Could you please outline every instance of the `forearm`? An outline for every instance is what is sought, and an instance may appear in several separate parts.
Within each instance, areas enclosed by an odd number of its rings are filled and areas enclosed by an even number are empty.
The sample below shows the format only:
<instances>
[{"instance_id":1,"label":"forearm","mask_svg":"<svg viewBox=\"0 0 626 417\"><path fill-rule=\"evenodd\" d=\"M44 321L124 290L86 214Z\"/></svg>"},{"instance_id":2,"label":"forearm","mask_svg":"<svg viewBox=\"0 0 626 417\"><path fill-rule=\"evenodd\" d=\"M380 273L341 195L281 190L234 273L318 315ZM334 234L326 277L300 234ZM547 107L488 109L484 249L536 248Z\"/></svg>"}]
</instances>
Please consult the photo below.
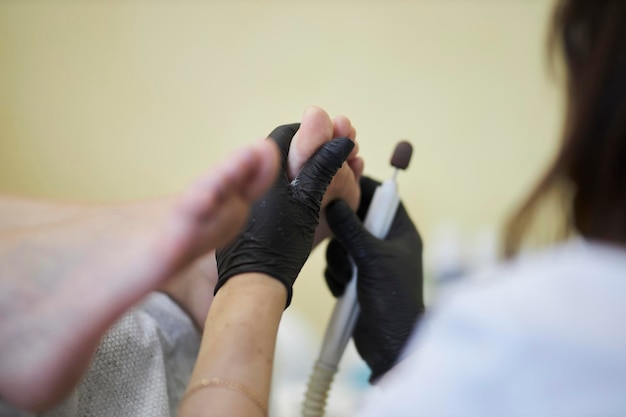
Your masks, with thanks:
<instances>
[{"instance_id":1,"label":"forearm","mask_svg":"<svg viewBox=\"0 0 626 417\"><path fill-rule=\"evenodd\" d=\"M192 390L203 379L217 378L222 381L234 383L246 388L231 390L215 385L196 390L184 400L179 411L181 417L204 416L263 416L262 410L245 390L253 393L264 405L268 404L273 359L278 326L286 301L286 293L284 285L277 280L262 274L252 273L231 278L217 293L207 319L200 352L190 383Z\"/></svg>"}]
</instances>

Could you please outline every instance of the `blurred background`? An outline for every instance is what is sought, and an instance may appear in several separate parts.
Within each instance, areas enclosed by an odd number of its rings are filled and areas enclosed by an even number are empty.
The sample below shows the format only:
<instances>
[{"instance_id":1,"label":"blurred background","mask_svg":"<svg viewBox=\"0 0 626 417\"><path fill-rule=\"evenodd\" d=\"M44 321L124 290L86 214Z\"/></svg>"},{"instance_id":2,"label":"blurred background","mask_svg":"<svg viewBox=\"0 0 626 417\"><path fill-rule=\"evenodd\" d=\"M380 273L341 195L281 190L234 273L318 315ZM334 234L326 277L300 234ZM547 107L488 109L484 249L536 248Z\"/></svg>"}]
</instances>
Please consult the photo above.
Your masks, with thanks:
<instances>
[{"instance_id":1,"label":"blurred background","mask_svg":"<svg viewBox=\"0 0 626 417\"><path fill-rule=\"evenodd\" d=\"M353 120L368 175L383 179L390 177L389 158L398 139L409 139L415 147L410 170L399 177L402 197L423 236L430 295L438 280L494 262L498 252L497 236L508 215L533 184L558 143L562 106L559 83L550 77L544 39L553 2L541 0L390 0L290 1L286 0L156 1L16 1L0 0L0 192L68 200L121 201L177 192L200 173L240 147L268 134L276 125L298 121L306 105L319 105L332 115L345 114ZM306 330L313 357L334 303L323 282L324 245L315 251L296 284L294 301L287 315L292 333ZM299 359L307 373L314 358Z\"/></svg>"}]
</instances>

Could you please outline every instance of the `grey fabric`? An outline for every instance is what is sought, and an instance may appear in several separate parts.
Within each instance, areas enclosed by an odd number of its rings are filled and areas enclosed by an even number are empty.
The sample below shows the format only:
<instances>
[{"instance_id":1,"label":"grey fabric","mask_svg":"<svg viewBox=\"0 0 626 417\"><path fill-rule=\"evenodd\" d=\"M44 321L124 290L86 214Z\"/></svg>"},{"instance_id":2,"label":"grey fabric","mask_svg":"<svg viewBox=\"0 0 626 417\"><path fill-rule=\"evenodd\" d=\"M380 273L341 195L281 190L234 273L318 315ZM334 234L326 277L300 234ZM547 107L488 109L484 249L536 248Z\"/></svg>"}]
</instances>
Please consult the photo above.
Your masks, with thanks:
<instances>
[{"instance_id":1,"label":"grey fabric","mask_svg":"<svg viewBox=\"0 0 626 417\"><path fill-rule=\"evenodd\" d=\"M44 417L123 417L138 416L161 417L175 416L177 407L187 385L199 348L200 336L189 317L166 295L154 292L138 307L125 314L106 334L100 344L90 366L76 390L59 406L40 415ZM31 415L13 410L0 404L0 416L26 417Z\"/></svg>"},{"instance_id":2,"label":"grey fabric","mask_svg":"<svg viewBox=\"0 0 626 417\"><path fill-rule=\"evenodd\" d=\"M0 400L0 417L33 417L34 415L29 413L18 410L12 407L5 402L1 399Z\"/></svg>"}]
</instances>

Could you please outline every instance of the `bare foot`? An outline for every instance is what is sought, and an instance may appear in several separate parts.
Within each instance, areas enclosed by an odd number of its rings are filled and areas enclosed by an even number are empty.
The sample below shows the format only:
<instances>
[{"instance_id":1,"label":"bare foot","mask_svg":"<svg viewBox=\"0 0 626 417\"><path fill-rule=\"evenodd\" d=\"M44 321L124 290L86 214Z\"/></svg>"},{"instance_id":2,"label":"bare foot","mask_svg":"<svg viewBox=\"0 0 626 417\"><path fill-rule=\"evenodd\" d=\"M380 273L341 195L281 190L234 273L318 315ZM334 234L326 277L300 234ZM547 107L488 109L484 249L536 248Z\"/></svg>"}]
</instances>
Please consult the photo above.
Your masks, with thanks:
<instances>
[{"instance_id":1,"label":"bare foot","mask_svg":"<svg viewBox=\"0 0 626 417\"><path fill-rule=\"evenodd\" d=\"M217 272L215 258L213 252L197 260L174 279L170 281L161 290L165 292L177 302L188 313L199 329L203 328L213 297L213 293L217 280ZM347 137L355 141L356 132L349 119L344 116L337 116L332 121L325 111L316 107L310 107L304 113L300 128L294 138L290 149L288 173L291 179L295 178L304 164L318 148L332 138ZM322 208L335 198L341 198L347 201L355 210L358 205L360 194L358 181L363 171L363 160L357 156L358 149L356 145L344 165L338 172L329 186L322 203ZM324 215L322 214L314 242L315 246L331 234Z\"/></svg>"},{"instance_id":2,"label":"bare foot","mask_svg":"<svg viewBox=\"0 0 626 417\"><path fill-rule=\"evenodd\" d=\"M337 116L332 121L325 111L317 107L309 107L304 112L300 128L292 140L288 160L288 174L291 179L295 178L304 164L317 149L332 138L347 137L356 142L356 132L349 119L343 116ZM329 186L322 202L322 208L319 225L316 231L314 246L331 235L324 213L324 209L329 202L335 199L344 199L355 211L358 206L360 197L359 179L363 171L363 161L358 155L358 144L353 150L341 168L337 173Z\"/></svg>"},{"instance_id":3,"label":"bare foot","mask_svg":"<svg viewBox=\"0 0 626 417\"><path fill-rule=\"evenodd\" d=\"M250 203L264 192L274 180L278 169L278 151L271 141L263 141L254 147L241 151L198 181L180 198L121 206L112 206L92 211L70 221L0 235L0 393L0 397L19 407L35 411L46 409L62 399L76 384L86 367L102 335L123 312L200 256L233 238L247 218Z\"/></svg>"}]
</instances>

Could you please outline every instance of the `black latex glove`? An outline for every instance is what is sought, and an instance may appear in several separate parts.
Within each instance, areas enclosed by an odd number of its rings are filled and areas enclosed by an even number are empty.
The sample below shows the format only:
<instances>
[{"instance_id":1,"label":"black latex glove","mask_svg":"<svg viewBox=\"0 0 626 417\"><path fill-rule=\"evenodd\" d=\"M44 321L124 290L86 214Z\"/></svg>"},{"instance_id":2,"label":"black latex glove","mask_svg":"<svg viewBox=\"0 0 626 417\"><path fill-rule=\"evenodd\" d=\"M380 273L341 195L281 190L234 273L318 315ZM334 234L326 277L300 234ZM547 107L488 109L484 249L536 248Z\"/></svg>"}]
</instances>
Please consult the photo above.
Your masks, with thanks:
<instances>
[{"instance_id":1,"label":"black latex glove","mask_svg":"<svg viewBox=\"0 0 626 417\"><path fill-rule=\"evenodd\" d=\"M363 176L360 181L362 194L358 214L354 213L344 201L332 201L326 209L328 223L335 237L328 245L325 275L327 283L334 296L341 296L352 275L348 254L354 259L358 269L357 295L361 310L353 335L354 342L359 353L373 371L369 382L375 381L395 364L424 308L423 301L422 241L419 234L402 204L398 208L391 227L385 240L377 239L364 228L361 221L367 212L375 189L380 183Z\"/></svg>"},{"instance_id":2,"label":"black latex glove","mask_svg":"<svg viewBox=\"0 0 626 417\"><path fill-rule=\"evenodd\" d=\"M305 164L296 178L290 182L287 175L287 159L292 138L299 128L299 123L277 127L270 135L270 139L275 141L280 149L282 161L281 168L276 181L270 190L252 206L250 217L241 234L229 245L216 251L218 274L218 281L215 289L216 293L230 277L243 273L256 272L267 274L281 281L287 289L287 306L290 304L293 284L311 251L316 228L319 222L321 202L328 186L334 176L354 147L354 142L347 138L334 139L320 147L316 152Z\"/></svg>"}]
</instances>

